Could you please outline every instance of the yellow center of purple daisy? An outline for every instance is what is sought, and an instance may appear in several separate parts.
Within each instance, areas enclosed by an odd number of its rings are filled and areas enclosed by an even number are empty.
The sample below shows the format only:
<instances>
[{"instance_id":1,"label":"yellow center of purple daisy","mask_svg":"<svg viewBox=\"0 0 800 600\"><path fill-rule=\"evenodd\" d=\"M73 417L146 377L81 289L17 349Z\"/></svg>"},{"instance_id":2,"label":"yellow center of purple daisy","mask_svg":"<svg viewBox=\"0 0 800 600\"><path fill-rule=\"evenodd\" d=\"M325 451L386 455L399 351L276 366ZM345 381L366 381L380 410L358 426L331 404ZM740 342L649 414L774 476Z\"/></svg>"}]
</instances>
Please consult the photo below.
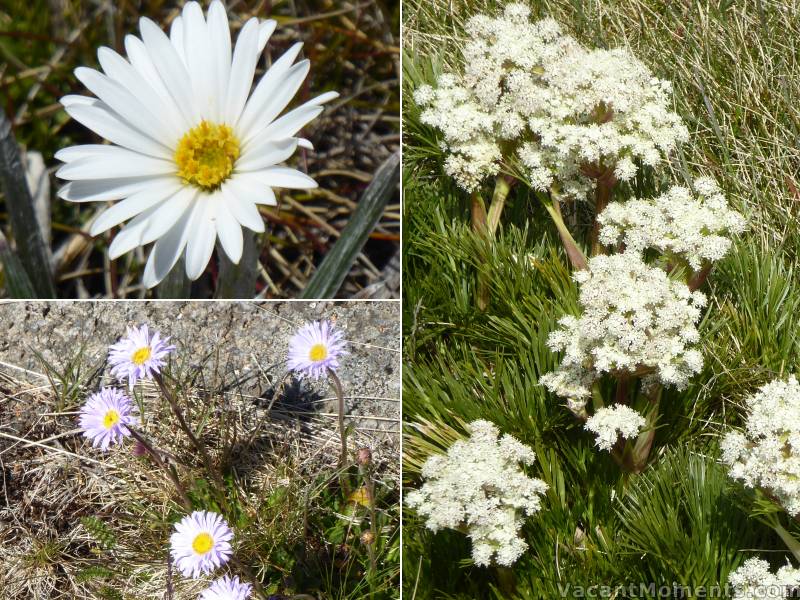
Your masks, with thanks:
<instances>
[{"instance_id":1,"label":"yellow center of purple daisy","mask_svg":"<svg viewBox=\"0 0 800 600\"><path fill-rule=\"evenodd\" d=\"M316 344L311 347L309 354L310 360L316 362L324 360L328 356L328 352L326 346L322 344Z\"/></svg>"},{"instance_id":2,"label":"yellow center of purple daisy","mask_svg":"<svg viewBox=\"0 0 800 600\"><path fill-rule=\"evenodd\" d=\"M121 418L119 414L116 410L112 409L105 414L103 420L103 424L106 429L109 429L119 422Z\"/></svg>"},{"instance_id":3,"label":"yellow center of purple daisy","mask_svg":"<svg viewBox=\"0 0 800 600\"><path fill-rule=\"evenodd\" d=\"M144 364L151 356L152 352L151 348L146 346L138 349L132 354L131 359L135 365L140 366Z\"/></svg>"},{"instance_id":4,"label":"yellow center of purple daisy","mask_svg":"<svg viewBox=\"0 0 800 600\"><path fill-rule=\"evenodd\" d=\"M178 170L178 175L186 182L207 191L217 189L229 177L240 154L240 144L229 125L217 124L203 120L200 124L188 131L179 141L174 157Z\"/></svg>"},{"instance_id":5,"label":"yellow center of purple daisy","mask_svg":"<svg viewBox=\"0 0 800 600\"><path fill-rule=\"evenodd\" d=\"M196 536L192 544L192 547L195 552L199 554L204 554L210 551L213 545L213 539L210 534L203 532Z\"/></svg>"}]
</instances>

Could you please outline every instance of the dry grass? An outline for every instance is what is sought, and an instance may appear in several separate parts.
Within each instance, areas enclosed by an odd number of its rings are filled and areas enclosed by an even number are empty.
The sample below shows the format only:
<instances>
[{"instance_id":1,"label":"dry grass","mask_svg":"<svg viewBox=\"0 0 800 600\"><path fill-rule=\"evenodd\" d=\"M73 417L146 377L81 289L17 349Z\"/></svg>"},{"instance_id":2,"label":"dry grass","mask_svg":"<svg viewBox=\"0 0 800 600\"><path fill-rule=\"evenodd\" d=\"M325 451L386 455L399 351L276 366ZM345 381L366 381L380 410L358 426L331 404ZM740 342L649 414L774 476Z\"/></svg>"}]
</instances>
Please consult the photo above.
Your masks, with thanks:
<instances>
[{"instance_id":1,"label":"dry grass","mask_svg":"<svg viewBox=\"0 0 800 600\"><path fill-rule=\"evenodd\" d=\"M68 386L51 385L52 376L4 364L0 368L0 470L3 482L0 508L0 596L25 599L161 598L171 580L177 598L194 598L207 584L169 575L166 558L171 525L184 514L172 485L150 460L135 455L130 440L106 454L91 449L75 426L76 410L86 393L98 388L94 375ZM315 408L329 399L316 396L300 385L280 383L283 372L256 364L244 372L226 372L220 361L224 348L207 359L201 371L194 368L176 372L190 423L203 423L199 437L210 450L215 465L224 473L231 507L227 515L237 534L236 555L263 583L268 593L310 593L316 597L361 598L363 546L359 540L366 509L339 503L335 491L339 443L335 416ZM211 507L202 464L188 441L181 437L155 386L149 382L136 391L147 418L142 427L150 439L174 461L196 507ZM353 418L354 429L348 443L351 450L367 445L375 452L381 536L389 542L398 535L399 463L395 435L371 425L380 415L370 415L365 419ZM389 590L398 586L393 559L383 556L379 597L393 597ZM260 396L242 393L243 381L265 390ZM341 540L329 541L331 527L345 531ZM314 581L315 569L330 576L328 581Z\"/></svg>"}]
</instances>

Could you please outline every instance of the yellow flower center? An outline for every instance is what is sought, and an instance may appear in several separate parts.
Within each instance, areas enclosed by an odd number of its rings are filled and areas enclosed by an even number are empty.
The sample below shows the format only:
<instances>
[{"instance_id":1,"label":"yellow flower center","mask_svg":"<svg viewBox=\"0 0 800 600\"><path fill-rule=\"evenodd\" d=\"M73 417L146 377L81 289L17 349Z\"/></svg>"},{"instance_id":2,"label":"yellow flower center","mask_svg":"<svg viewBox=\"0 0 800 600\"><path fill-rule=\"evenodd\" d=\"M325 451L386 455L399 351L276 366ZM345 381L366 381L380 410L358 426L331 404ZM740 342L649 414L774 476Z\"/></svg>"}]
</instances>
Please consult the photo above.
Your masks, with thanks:
<instances>
[{"instance_id":1,"label":"yellow flower center","mask_svg":"<svg viewBox=\"0 0 800 600\"><path fill-rule=\"evenodd\" d=\"M323 360L327 357L328 353L327 348L322 344L316 344L310 349L309 356L310 360L315 361L319 361Z\"/></svg>"},{"instance_id":2,"label":"yellow flower center","mask_svg":"<svg viewBox=\"0 0 800 600\"><path fill-rule=\"evenodd\" d=\"M132 361L135 365L140 366L143 364L151 357L152 351L150 347L142 347L134 352L131 358Z\"/></svg>"},{"instance_id":3,"label":"yellow flower center","mask_svg":"<svg viewBox=\"0 0 800 600\"><path fill-rule=\"evenodd\" d=\"M210 551L213 545L213 540L211 536L207 533L204 532L197 535L192 543L192 547L195 552L199 554L204 554Z\"/></svg>"},{"instance_id":4,"label":"yellow flower center","mask_svg":"<svg viewBox=\"0 0 800 600\"><path fill-rule=\"evenodd\" d=\"M110 409L105 415L103 420L103 424L106 429L109 429L119 422L121 418L119 414L116 410Z\"/></svg>"},{"instance_id":5,"label":"yellow flower center","mask_svg":"<svg viewBox=\"0 0 800 600\"><path fill-rule=\"evenodd\" d=\"M178 175L187 183L208 191L218 188L230 175L240 154L240 145L231 128L223 124L215 124L204 120L182 137L175 152L175 161L178 167Z\"/></svg>"}]
</instances>

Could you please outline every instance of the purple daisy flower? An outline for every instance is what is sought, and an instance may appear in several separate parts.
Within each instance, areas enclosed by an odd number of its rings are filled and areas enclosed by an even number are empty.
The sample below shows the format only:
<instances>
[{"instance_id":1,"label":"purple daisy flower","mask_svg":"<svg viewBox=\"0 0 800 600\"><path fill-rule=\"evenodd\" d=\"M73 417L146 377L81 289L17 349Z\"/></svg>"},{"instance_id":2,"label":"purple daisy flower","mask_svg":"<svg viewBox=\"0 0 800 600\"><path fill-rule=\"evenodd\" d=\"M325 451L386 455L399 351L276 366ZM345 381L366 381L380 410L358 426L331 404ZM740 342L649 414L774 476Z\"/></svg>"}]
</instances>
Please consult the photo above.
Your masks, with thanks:
<instances>
[{"instance_id":1,"label":"purple daisy flower","mask_svg":"<svg viewBox=\"0 0 800 600\"><path fill-rule=\"evenodd\" d=\"M171 555L178 570L186 577L196 578L201 574L208 574L228 561L232 553L230 541L234 534L220 514L207 511L194 511L191 515L184 517L180 522L175 524L175 531L171 536Z\"/></svg>"},{"instance_id":2,"label":"purple daisy flower","mask_svg":"<svg viewBox=\"0 0 800 600\"><path fill-rule=\"evenodd\" d=\"M339 366L338 357L346 354L344 348L346 344L341 331L335 329L329 321L322 321L306 324L289 341L288 368L301 374L317 379L325 375L327 369L336 370Z\"/></svg>"},{"instance_id":3,"label":"purple daisy flower","mask_svg":"<svg viewBox=\"0 0 800 600\"><path fill-rule=\"evenodd\" d=\"M103 388L97 393L90 395L80 412L79 423L85 437L91 439L93 447L99 447L105 452L111 443L121 443L122 439L130 435L130 431L127 426L136 424L139 420L130 414L134 406L130 399L120 390L113 388Z\"/></svg>"},{"instance_id":4,"label":"purple daisy flower","mask_svg":"<svg viewBox=\"0 0 800 600\"><path fill-rule=\"evenodd\" d=\"M252 585L240 582L238 577L225 576L215 581L207 590L200 595L200 600L245 600L250 597L252 589Z\"/></svg>"},{"instance_id":5,"label":"purple daisy flower","mask_svg":"<svg viewBox=\"0 0 800 600\"><path fill-rule=\"evenodd\" d=\"M161 368L165 363L166 356L176 348L172 345L168 345L169 337L162 339L158 332L150 333L146 324L138 328L127 328L125 337L109 348L109 361L112 366L111 373L119 380L128 379L129 387L132 389L138 379L151 379L154 373L159 373Z\"/></svg>"}]
</instances>

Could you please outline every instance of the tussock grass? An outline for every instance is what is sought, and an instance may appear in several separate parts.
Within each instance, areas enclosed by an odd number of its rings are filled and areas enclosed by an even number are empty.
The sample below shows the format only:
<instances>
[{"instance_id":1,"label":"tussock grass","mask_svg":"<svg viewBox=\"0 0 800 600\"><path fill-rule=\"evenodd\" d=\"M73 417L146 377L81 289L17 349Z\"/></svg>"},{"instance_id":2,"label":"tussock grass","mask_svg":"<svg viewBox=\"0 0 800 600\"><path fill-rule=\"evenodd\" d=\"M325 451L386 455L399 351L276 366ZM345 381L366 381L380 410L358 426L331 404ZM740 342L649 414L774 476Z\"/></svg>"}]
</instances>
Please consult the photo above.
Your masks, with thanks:
<instances>
[{"instance_id":1,"label":"tussock grass","mask_svg":"<svg viewBox=\"0 0 800 600\"><path fill-rule=\"evenodd\" d=\"M537 383L540 375L554 368L558 358L544 344L560 316L578 310L567 261L547 214L526 189L515 188L508 199L497 241L492 246L471 232L468 198L443 173L437 133L419 122L411 91L422 82L432 82L445 65L456 65L465 19L501 4L485 0L408 0L404 10L405 239L407 244L404 266L404 351L405 486L419 485L419 468L426 457L449 446L474 418L487 418L537 451L537 463L530 471L551 485L543 511L528 521L523 532L531 549L514 567L515 590L509 592L508 575L471 564L468 539L456 532L430 533L411 510L404 513L404 589L407 598L560 598L565 585L622 585L641 582L711 586L725 583L728 573L753 555L784 565L789 554L772 530L752 516L760 502L731 481L717 461L719 435L739 423L742 399L770 378L797 371L800 361L797 310L800 301L798 203L798 124L800 19L796 2L663 2L656 0L530 1L535 16L552 16L588 46L628 46L659 77L673 81L675 107L690 128L691 139L660 181L644 173L624 193L651 195L692 175L707 174L717 178L732 204L747 216L751 227L713 271L704 291L711 297L701 328L705 366L684 392L665 391L650 467L640 476L623 476L609 457L593 449L593 439L558 400ZM491 276L491 303L486 313L475 309L476 281L480 271ZM573 227L585 221L580 209L566 214Z\"/></svg>"}]
</instances>

